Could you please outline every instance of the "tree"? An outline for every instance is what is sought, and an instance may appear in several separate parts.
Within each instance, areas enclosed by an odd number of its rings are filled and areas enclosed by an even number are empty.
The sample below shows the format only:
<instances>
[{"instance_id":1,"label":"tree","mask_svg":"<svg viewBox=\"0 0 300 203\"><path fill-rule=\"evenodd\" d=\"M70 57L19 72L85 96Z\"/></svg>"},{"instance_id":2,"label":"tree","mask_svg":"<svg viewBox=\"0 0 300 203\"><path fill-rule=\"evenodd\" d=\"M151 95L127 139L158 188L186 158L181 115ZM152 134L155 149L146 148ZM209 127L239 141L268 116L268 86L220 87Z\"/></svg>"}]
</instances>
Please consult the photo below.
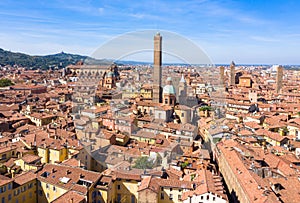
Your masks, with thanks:
<instances>
[{"instance_id":1,"label":"tree","mask_svg":"<svg viewBox=\"0 0 300 203\"><path fill-rule=\"evenodd\" d=\"M134 165L133 168L144 169L152 169L154 165L154 163L145 156L141 156L143 157L140 157L136 160Z\"/></svg>"},{"instance_id":2,"label":"tree","mask_svg":"<svg viewBox=\"0 0 300 203\"><path fill-rule=\"evenodd\" d=\"M180 166L182 170L186 168L189 164L189 162L187 161L183 162L180 164Z\"/></svg>"},{"instance_id":3,"label":"tree","mask_svg":"<svg viewBox=\"0 0 300 203\"><path fill-rule=\"evenodd\" d=\"M199 111L212 111L213 110L211 106L203 106L199 108Z\"/></svg>"},{"instance_id":4,"label":"tree","mask_svg":"<svg viewBox=\"0 0 300 203\"><path fill-rule=\"evenodd\" d=\"M5 87L10 86L15 84L10 80L5 78L4 79L0 79L0 87Z\"/></svg>"}]
</instances>

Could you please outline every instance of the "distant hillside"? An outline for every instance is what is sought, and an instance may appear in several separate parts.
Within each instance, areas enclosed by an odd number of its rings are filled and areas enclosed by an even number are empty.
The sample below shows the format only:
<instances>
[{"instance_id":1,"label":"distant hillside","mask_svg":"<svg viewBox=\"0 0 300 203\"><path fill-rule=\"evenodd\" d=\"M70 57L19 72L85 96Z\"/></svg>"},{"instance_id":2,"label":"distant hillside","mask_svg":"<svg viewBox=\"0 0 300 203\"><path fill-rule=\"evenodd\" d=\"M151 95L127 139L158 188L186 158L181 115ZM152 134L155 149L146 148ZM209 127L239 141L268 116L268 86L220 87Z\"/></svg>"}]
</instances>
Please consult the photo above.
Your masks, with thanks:
<instances>
[{"instance_id":1,"label":"distant hillside","mask_svg":"<svg viewBox=\"0 0 300 203\"><path fill-rule=\"evenodd\" d=\"M89 63L87 64L109 64L112 62L108 60L98 60L90 58L86 56L78 55L74 54L70 54L62 52L57 54L42 56L31 56L26 54L20 53L16 53L8 51L6 51L0 48L0 65L4 66L5 65L12 65L10 66L17 65L34 69L45 69L57 67L59 68L63 68L71 64L76 64L78 61L83 60L87 62Z\"/></svg>"}]
</instances>

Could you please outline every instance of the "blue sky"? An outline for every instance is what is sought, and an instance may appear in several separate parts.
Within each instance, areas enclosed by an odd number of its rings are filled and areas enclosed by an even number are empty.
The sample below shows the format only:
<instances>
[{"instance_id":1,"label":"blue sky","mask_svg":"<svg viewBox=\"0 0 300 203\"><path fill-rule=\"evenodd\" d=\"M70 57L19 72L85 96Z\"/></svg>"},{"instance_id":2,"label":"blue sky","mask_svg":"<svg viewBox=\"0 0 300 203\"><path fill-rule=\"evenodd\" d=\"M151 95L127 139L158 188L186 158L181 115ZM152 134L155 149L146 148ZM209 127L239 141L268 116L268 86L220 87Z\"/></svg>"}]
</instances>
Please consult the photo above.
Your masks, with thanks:
<instances>
[{"instance_id":1,"label":"blue sky","mask_svg":"<svg viewBox=\"0 0 300 203\"><path fill-rule=\"evenodd\" d=\"M229 63L233 60L238 64L246 63L251 64L300 64L300 54L299 50L300 44L300 1L278 0L269 1L265 0L246 0L242 1L218 0L130 0L103 0L99 1L79 0L55 0L47 1L39 0L35 1L29 0L0 0L0 47L7 50L16 51L37 55L51 54L63 51L71 53L90 55L103 44L112 39L125 33L141 30L150 29L171 31L191 40L204 50L214 63Z\"/></svg>"}]
</instances>

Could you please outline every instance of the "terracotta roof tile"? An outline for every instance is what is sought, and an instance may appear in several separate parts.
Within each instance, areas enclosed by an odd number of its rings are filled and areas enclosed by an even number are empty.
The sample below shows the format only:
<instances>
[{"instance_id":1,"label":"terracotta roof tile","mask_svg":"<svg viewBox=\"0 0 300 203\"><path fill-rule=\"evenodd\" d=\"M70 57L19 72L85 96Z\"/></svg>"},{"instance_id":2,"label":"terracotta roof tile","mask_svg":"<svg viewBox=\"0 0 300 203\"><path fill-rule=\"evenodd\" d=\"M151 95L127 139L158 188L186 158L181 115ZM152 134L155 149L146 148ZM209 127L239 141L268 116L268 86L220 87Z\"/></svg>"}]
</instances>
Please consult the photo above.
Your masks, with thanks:
<instances>
[{"instance_id":1,"label":"terracotta roof tile","mask_svg":"<svg viewBox=\"0 0 300 203\"><path fill-rule=\"evenodd\" d=\"M37 161L41 159L42 158L36 155L28 154L25 155L21 158L24 162L29 164L33 162Z\"/></svg>"},{"instance_id":2,"label":"terracotta roof tile","mask_svg":"<svg viewBox=\"0 0 300 203\"><path fill-rule=\"evenodd\" d=\"M57 185L66 189L71 189L76 191L83 192L83 193L87 191L86 189L87 187L82 185L81 180L90 183L90 186L94 184L100 179L101 175L102 174L90 171L89 171L79 168L60 165L50 164L46 164L43 169L39 172L38 171L37 178L41 181L42 181L55 185Z\"/></svg>"},{"instance_id":3,"label":"terracotta roof tile","mask_svg":"<svg viewBox=\"0 0 300 203\"><path fill-rule=\"evenodd\" d=\"M14 178L14 182L15 182L20 185L22 185L26 183L36 179L36 174L34 172L30 171L26 172L22 174L18 175Z\"/></svg>"},{"instance_id":4,"label":"terracotta roof tile","mask_svg":"<svg viewBox=\"0 0 300 203\"><path fill-rule=\"evenodd\" d=\"M84 195L77 193L79 192L74 191L70 190L72 191L69 191L65 193L53 201L51 202L54 203L64 203L68 202L77 203L85 203L86 201L86 197Z\"/></svg>"}]
</instances>

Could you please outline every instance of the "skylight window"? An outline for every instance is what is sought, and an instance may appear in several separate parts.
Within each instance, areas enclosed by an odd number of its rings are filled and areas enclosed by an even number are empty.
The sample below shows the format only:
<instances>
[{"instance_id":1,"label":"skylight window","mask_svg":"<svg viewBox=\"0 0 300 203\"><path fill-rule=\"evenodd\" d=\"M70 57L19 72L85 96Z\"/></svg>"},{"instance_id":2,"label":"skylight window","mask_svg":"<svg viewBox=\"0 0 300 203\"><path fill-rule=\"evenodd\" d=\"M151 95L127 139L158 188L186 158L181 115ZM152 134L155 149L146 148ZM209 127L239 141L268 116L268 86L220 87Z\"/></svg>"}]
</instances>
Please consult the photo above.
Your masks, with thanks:
<instances>
[{"instance_id":1,"label":"skylight window","mask_svg":"<svg viewBox=\"0 0 300 203\"><path fill-rule=\"evenodd\" d=\"M59 177L60 182L64 183L65 184L69 182L70 178L64 177L60 178Z\"/></svg>"}]
</instances>

